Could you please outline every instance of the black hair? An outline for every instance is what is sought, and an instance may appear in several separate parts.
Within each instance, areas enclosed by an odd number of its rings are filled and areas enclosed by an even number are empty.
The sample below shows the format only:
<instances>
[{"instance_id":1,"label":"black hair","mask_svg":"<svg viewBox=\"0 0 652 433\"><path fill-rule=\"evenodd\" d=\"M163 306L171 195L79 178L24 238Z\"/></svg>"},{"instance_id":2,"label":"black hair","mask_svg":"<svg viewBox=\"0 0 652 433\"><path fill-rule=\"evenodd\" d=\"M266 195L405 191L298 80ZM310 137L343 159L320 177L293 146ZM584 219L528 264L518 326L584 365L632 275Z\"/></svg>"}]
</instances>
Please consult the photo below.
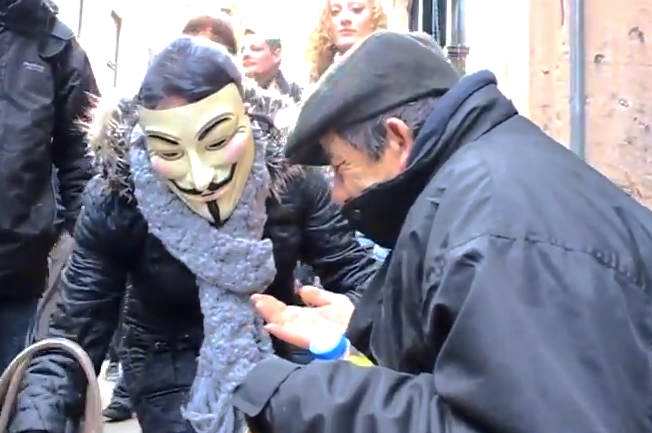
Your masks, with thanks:
<instances>
[{"instance_id":1,"label":"black hair","mask_svg":"<svg viewBox=\"0 0 652 433\"><path fill-rule=\"evenodd\" d=\"M397 118L403 120L409 127L413 137L416 137L420 131L427 117L433 110L439 98L427 96L398 106L368 120L341 128L338 133L355 148L364 152L374 161L378 161L382 156L387 145L386 135L387 136L386 122L389 118Z\"/></svg>"},{"instance_id":2,"label":"black hair","mask_svg":"<svg viewBox=\"0 0 652 433\"><path fill-rule=\"evenodd\" d=\"M201 37L184 36L173 41L155 56L147 70L136 99L137 103L147 109L155 109L162 100L173 96L182 98L189 103L193 103L210 96L231 83L235 83L242 95L242 77L234 57L230 55L222 45Z\"/></svg>"}]
</instances>

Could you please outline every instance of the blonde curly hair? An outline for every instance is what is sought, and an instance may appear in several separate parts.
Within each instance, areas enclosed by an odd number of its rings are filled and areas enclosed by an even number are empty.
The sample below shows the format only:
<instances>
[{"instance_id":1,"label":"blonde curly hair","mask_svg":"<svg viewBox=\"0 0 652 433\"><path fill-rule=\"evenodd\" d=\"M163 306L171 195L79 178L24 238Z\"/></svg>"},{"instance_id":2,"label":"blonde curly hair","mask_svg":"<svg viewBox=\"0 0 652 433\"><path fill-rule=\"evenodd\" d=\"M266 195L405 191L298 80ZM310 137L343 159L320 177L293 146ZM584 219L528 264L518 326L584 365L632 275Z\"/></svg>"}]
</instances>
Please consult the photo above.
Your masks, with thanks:
<instances>
[{"instance_id":1,"label":"blonde curly hair","mask_svg":"<svg viewBox=\"0 0 652 433\"><path fill-rule=\"evenodd\" d=\"M318 23L314 30L310 33L306 59L311 64L309 79L310 84L317 82L323 74L332 64L337 53L337 49L334 44L332 36L332 21L330 0L326 0L325 5L320 14ZM388 29L388 18L382 7L380 0L369 0L372 8L372 30Z\"/></svg>"}]
</instances>

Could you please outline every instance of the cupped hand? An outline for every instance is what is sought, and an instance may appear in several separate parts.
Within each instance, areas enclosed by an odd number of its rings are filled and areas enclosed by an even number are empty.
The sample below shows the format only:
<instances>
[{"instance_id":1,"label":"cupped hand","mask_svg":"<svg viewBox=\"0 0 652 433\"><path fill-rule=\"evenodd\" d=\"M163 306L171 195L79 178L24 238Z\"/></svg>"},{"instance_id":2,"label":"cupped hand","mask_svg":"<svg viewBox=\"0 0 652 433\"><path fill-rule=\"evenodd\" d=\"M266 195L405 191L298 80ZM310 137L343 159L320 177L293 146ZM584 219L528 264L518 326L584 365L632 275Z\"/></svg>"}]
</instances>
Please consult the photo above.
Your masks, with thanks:
<instances>
[{"instance_id":1,"label":"cupped hand","mask_svg":"<svg viewBox=\"0 0 652 433\"><path fill-rule=\"evenodd\" d=\"M331 292L312 286L304 286L298 289L299 294L306 305L313 308L319 315L328 320L347 328L355 307L349 298L344 295Z\"/></svg>"},{"instance_id":2,"label":"cupped hand","mask_svg":"<svg viewBox=\"0 0 652 433\"><path fill-rule=\"evenodd\" d=\"M265 329L280 339L301 348L308 349L311 339L326 333L344 333L346 329L342 324L329 320L319 313L316 308L293 306L289 306L273 297L268 295L257 294L252 296L255 307L267 323Z\"/></svg>"}]
</instances>

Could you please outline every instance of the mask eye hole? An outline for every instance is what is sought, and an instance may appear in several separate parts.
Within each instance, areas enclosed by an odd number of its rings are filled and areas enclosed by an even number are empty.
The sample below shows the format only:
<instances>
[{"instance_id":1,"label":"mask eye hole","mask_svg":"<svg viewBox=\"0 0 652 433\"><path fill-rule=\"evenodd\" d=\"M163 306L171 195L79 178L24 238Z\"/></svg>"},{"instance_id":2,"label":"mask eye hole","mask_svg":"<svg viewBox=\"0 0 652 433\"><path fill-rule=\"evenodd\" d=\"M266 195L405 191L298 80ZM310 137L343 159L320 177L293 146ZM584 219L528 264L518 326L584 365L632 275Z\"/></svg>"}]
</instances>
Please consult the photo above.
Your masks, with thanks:
<instances>
[{"instance_id":1,"label":"mask eye hole","mask_svg":"<svg viewBox=\"0 0 652 433\"><path fill-rule=\"evenodd\" d=\"M163 148L173 148L169 150L157 149L150 149L150 153L159 157L164 160L169 161L174 161L180 159L185 153L181 150L175 150L179 148L179 143L167 137L162 136L155 134L149 134L147 138L152 139L164 143L168 145Z\"/></svg>"},{"instance_id":2,"label":"mask eye hole","mask_svg":"<svg viewBox=\"0 0 652 433\"><path fill-rule=\"evenodd\" d=\"M228 139L222 139L206 146L206 149L209 150L218 150L224 146L228 141Z\"/></svg>"},{"instance_id":3,"label":"mask eye hole","mask_svg":"<svg viewBox=\"0 0 652 433\"><path fill-rule=\"evenodd\" d=\"M161 158L167 161L174 161L179 159L183 156L183 152L177 151L168 151L164 152L157 152L156 155Z\"/></svg>"},{"instance_id":4,"label":"mask eye hole","mask_svg":"<svg viewBox=\"0 0 652 433\"><path fill-rule=\"evenodd\" d=\"M237 134L242 133L246 131L246 127L240 126L229 136L226 138L219 139L208 145L205 148L210 151L218 150L222 148L228 144Z\"/></svg>"}]
</instances>

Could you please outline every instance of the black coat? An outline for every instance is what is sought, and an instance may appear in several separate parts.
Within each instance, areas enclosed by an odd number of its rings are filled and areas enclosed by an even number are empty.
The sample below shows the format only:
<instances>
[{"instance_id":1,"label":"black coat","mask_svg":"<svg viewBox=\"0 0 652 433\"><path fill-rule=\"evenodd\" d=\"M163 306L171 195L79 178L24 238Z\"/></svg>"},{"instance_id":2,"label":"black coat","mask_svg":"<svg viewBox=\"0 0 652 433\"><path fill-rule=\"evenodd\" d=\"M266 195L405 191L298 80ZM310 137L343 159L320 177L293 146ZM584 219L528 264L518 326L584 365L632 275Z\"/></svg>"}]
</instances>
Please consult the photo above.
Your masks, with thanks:
<instances>
[{"instance_id":1,"label":"black coat","mask_svg":"<svg viewBox=\"0 0 652 433\"><path fill-rule=\"evenodd\" d=\"M345 209L375 241L396 246L358 304L348 330L354 344L371 355L380 366L365 368L342 361L314 363L301 367L279 358L260 363L235 393L235 405L251 417L252 431L269 433L546 433L567 431L577 433L652 432L652 213L521 115L490 81L473 88L478 76L469 76L440 99L416 138L414 163L398 178L372 187ZM368 214L394 217L370 232Z\"/></svg>"},{"instance_id":2,"label":"black coat","mask_svg":"<svg viewBox=\"0 0 652 433\"><path fill-rule=\"evenodd\" d=\"M149 431L176 431L168 423L185 423L180 412L182 401L194 378L196 359L203 337L203 327L195 276L166 250L159 239L149 233L147 224L130 192L107 189L105 179L96 178L90 182L75 233L76 244L62 279L62 301L55 312L48 333L48 337L63 337L77 341L88 353L99 371L118 321L121 299L125 296L123 353L124 367L130 393L137 408L145 405L144 411L156 410L161 403L151 400L166 395L172 409L158 412L150 421L145 414L140 422L148 423ZM339 206L332 201L328 184L322 173L270 162L274 194L267 201L268 216L263 236L272 240L277 271L275 279L266 292L290 304L296 303L293 272L298 260L311 264L328 290L347 294L356 301L366 282L377 269L377 264L358 243L347 221L342 217ZM54 433L62 431L67 420L81 414L83 384L78 381L77 368L70 358L55 353L37 358L32 362L20 393L17 413L13 420L11 431L43 430ZM277 354L287 355L287 346L276 343Z\"/></svg>"},{"instance_id":3,"label":"black coat","mask_svg":"<svg viewBox=\"0 0 652 433\"><path fill-rule=\"evenodd\" d=\"M85 185L93 174L84 138L76 123L87 114L90 105L89 94L99 94L87 55L75 39L73 32L57 19L48 2L17 0L8 7L6 2L0 6L0 44L2 51L0 58L0 110L2 114L0 128L0 229L0 300L18 297L38 297L45 288L47 275L47 256L56 239L54 220L56 208L51 176L53 164L57 168L62 203L65 210L62 215L66 228L72 231L81 203L81 195Z\"/></svg>"}]
</instances>

